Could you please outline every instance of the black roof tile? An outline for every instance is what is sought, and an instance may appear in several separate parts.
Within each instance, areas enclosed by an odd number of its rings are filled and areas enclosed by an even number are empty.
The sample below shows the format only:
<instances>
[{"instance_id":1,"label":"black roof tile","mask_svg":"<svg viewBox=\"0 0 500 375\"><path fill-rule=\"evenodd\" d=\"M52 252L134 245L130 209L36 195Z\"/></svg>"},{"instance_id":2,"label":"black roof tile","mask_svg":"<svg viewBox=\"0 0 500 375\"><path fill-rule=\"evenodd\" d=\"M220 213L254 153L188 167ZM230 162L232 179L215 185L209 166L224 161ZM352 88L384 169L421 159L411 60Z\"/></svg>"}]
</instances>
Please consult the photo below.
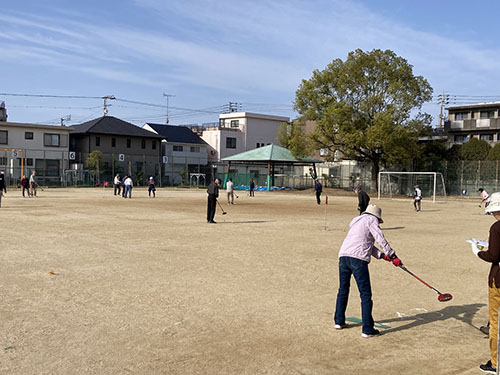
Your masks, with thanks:
<instances>
[{"instance_id":1,"label":"black roof tile","mask_svg":"<svg viewBox=\"0 0 500 375\"><path fill-rule=\"evenodd\" d=\"M203 145L207 143L200 137L192 131L188 127L184 126L176 126L172 125L160 124L146 123L168 142L182 143L201 144Z\"/></svg>"},{"instance_id":2,"label":"black roof tile","mask_svg":"<svg viewBox=\"0 0 500 375\"><path fill-rule=\"evenodd\" d=\"M135 125L112 116L105 116L77 125L72 125L73 129L69 134L102 134L117 135L138 137L151 138L162 138L162 137Z\"/></svg>"}]
</instances>

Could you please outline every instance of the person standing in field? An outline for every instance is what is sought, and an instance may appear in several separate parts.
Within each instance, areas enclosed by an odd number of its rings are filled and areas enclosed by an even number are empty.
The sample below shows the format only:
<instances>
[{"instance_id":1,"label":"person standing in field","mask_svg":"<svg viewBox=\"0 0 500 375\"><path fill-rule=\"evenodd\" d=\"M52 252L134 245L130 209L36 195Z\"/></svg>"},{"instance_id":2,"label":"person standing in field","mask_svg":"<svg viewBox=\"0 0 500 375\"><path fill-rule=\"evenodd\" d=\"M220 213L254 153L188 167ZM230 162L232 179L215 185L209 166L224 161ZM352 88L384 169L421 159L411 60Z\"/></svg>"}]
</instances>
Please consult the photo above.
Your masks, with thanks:
<instances>
[{"instance_id":1,"label":"person standing in field","mask_svg":"<svg viewBox=\"0 0 500 375\"><path fill-rule=\"evenodd\" d=\"M228 204L233 204L234 206L234 185L232 181L232 178L229 178L226 184L226 188Z\"/></svg>"},{"instance_id":2,"label":"person standing in field","mask_svg":"<svg viewBox=\"0 0 500 375\"><path fill-rule=\"evenodd\" d=\"M362 190L360 186L358 186L360 185L356 186L354 190L358 197L358 207L357 209L360 213L361 214L365 211L369 204L370 200L370 198L366 192Z\"/></svg>"},{"instance_id":3,"label":"person standing in field","mask_svg":"<svg viewBox=\"0 0 500 375\"><path fill-rule=\"evenodd\" d=\"M36 197L37 195L37 188L38 184L36 180L36 173L37 172L33 171L30 177L29 182L31 191L31 195L32 197Z\"/></svg>"},{"instance_id":4,"label":"person standing in field","mask_svg":"<svg viewBox=\"0 0 500 375\"><path fill-rule=\"evenodd\" d=\"M120 176L118 173L114 178L113 184L114 186L114 195L116 196L120 196L121 190L121 183Z\"/></svg>"},{"instance_id":5,"label":"person standing in field","mask_svg":"<svg viewBox=\"0 0 500 375\"><path fill-rule=\"evenodd\" d=\"M418 185L415 185L414 190L414 200L413 202L416 213L421 211L421 206L422 194L421 190Z\"/></svg>"},{"instance_id":6,"label":"person standing in field","mask_svg":"<svg viewBox=\"0 0 500 375\"><path fill-rule=\"evenodd\" d=\"M25 192L26 192L28 197L31 197L29 187L29 180L24 174L21 180L22 193L23 199L25 196Z\"/></svg>"},{"instance_id":7,"label":"person standing in field","mask_svg":"<svg viewBox=\"0 0 500 375\"><path fill-rule=\"evenodd\" d=\"M322 184L318 181L320 180L315 180L315 184L314 186L316 197L317 204L320 205L321 201L320 197L322 192Z\"/></svg>"},{"instance_id":8,"label":"person standing in field","mask_svg":"<svg viewBox=\"0 0 500 375\"><path fill-rule=\"evenodd\" d=\"M368 267L372 256L378 259L384 259L391 262L396 266L402 265L401 261L387 242L379 226L382 221L382 210L375 205L369 205L363 213L352 220L349 225L349 230L339 251L339 286L334 317L335 329L340 330L346 327L346 319L345 314L348 302L351 276L353 275L360 293L362 314L362 337L367 338L379 335L379 331L374 328L374 321L372 315L373 306L371 285ZM374 246L375 241L381 246L382 251Z\"/></svg>"},{"instance_id":9,"label":"person standing in field","mask_svg":"<svg viewBox=\"0 0 500 375\"><path fill-rule=\"evenodd\" d=\"M126 199L128 194L128 198L131 199L131 197L133 186L133 182L130 176L126 176L125 183L124 181L125 189L125 194L124 198Z\"/></svg>"},{"instance_id":10,"label":"person standing in field","mask_svg":"<svg viewBox=\"0 0 500 375\"><path fill-rule=\"evenodd\" d=\"M7 193L5 178L4 171L0 171L0 206L1 208L1 204L3 195Z\"/></svg>"},{"instance_id":11,"label":"person standing in field","mask_svg":"<svg viewBox=\"0 0 500 375\"><path fill-rule=\"evenodd\" d=\"M255 183L253 177L250 181L249 189L249 193L251 197L254 196Z\"/></svg>"},{"instance_id":12,"label":"person standing in field","mask_svg":"<svg viewBox=\"0 0 500 375\"><path fill-rule=\"evenodd\" d=\"M490 197L487 191L482 188L479 188L478 191L481 194L482 198L481 202L479 205L479 207L481 207L483 202L485 203L485 208L487 208L490 202Z\"/></svg>"},{"instance_id":13,"label":"person standing in field","mask_svg":"<svg viewBox=\"0 0 500 375\"><path fill-rule=\"evenodd\" d=\"M488 246L487 250L483 251L479 249L476 243L472 243L472 250L475 255L484 261L491 263L488 279L489 311L489 323L490 327L489 332L490 360L480 366L481 370L488 373L496 374L497 360L497 338L498 316L498 310L500 307L500 269L499 265L500 257L500 193L492 193L490 203L485 209L485 213L493 215L495 221L491 226L489 231Z\"/></svg>"},{"instance_id":14,"label":"person standing in field","mask_svg":"<svg viewBox=\"0 0 500 375\"><path fill-rule=\"evenodd\" d=\"M214 221L215 213L216 209L217 199L219 195L219 185L221 184L221 180L222 179L218 178L216 180L211 182L208 186L207 191L208 196L207 207L207 223L213 224L217 223Z\"/></svg>"},{"instance_id":15,"label":"person standing in field","mask_svg":"<svg viewBox=\"0 0 500 375\"><path fill-rule=\"evenodd\" d=\"M156 190L153 176L152 175L149 179L148 184L148 195L151 199L151 193L153 193L153 198L155 198L155 192Z\"/></svg>"},{"instance_id":16,"label":"person standing in field","mask_svg":"<svg viewBox=\"0 0 500 375\"><path fill-rule=\"evenodd\" d=\"M122 197L125 198L126 198L126 193L125 182L128 176L126 175L122 178L121 182L122 190Z\"/></svg>"}]
</instances>

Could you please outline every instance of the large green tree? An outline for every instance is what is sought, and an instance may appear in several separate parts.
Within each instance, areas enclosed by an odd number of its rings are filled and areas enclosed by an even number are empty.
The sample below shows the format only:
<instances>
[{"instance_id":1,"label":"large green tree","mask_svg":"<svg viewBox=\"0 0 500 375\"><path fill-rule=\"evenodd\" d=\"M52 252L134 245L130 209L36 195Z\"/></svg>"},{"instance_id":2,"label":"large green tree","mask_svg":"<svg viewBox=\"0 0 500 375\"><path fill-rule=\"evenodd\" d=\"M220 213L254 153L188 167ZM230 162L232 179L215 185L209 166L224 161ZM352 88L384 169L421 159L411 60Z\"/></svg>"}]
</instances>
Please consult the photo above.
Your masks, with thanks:
<instances>
[{"instance_id":1,"label":"large green tree","mask_svg":"<svg viewBox=\"0 0 500 375\"><path fill-rule=\"evenodd\" d=\"M414 75L412 67L405 59L396 55L393 51L377 49L367 52L358 49L349 53L345 61L336 58L323 71L315 70L309 80L303 80L296 92L295 108L300 115L300 120L315 120L317 125L312 137L317 148L328 149L332 155L338 149L348 158L370 162L372 166L372 188L376 188L377 176L381 165L404 164L410 161L420 151L417 143L418 135L422 132L424 124L430 124L431 115L420 112L422 104L432 99L432 88L424 77Z\"/></svg>"}]
</instances>

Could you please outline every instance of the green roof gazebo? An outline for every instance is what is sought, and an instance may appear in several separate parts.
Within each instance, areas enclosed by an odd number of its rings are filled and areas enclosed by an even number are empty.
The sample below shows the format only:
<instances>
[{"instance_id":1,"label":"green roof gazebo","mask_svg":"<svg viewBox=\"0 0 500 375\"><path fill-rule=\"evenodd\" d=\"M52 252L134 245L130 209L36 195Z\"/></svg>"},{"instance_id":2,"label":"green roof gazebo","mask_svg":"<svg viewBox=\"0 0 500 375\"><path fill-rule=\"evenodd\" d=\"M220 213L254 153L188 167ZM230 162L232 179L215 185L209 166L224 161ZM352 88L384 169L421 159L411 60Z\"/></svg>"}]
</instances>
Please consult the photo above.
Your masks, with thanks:
<instances>
[{"instance_id":1,"label":"green roof gazebo","mask_svg":"<svg viewBox=\"0 0 500 375\"><path fill-rule=\"evenodd\" d=\"M274 168L275 164L288 165L292 164L298 166L311 165L316 176L316 169L315 164L323 161L311 158L305 158L299 159L295 158L289 150L281 146L271 144L266 146L258 148L224 158L220 160L228 163L223 186L226 184L229 174L231 163L261 165L267 165L267 190L270 191L271 186L274 185Z\"/></svg>"}]
</instances>

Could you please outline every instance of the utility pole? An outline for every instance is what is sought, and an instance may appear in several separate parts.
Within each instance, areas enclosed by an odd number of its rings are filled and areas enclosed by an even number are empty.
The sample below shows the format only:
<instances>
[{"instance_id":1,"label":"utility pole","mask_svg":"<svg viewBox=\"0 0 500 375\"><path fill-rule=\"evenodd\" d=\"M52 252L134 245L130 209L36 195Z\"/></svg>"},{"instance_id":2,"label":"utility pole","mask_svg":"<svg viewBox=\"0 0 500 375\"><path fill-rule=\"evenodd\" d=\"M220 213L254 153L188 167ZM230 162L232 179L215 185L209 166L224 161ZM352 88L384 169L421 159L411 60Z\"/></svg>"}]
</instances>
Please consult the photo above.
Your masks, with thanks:
<instances>
[{"instance_id":1,"label":"utility pole","mask_svg":"<svg viewBox=\"0 0 500 375\"><path fill-rule=\"evenodd\" d=\"M166 97L167 101L167 109L166 120L166 124L169 124L169 97L175 97L175 95L163 93L163 96Z\"/></svg>"},{"instance_id":2,"label":"utility pole","mask_svg":"<svg viewBox=\"0 0 500 375\"><path fill-rule=\"evenodd\" d=\"M439 94L438 97L438 101L440 105L440 111L438 128L442 128L443 126L443 112L444 106L449 104L449 99L450 95L443 92L443 94Z\"/></svg>"},{"instance_id":3,"label":"utility pole","mask_svg":"<svg viewBox=\"0 0 500 375\"><path fill-rule=\"evenodd\" d=\"M108 95L101 98L104 100L103 107L103 112L105 117L108 113L108 107L112 105L111 104L107 104L107 100L114 100L115 98L115 96L113 95Z\"/></svg>"}]
</instances>

